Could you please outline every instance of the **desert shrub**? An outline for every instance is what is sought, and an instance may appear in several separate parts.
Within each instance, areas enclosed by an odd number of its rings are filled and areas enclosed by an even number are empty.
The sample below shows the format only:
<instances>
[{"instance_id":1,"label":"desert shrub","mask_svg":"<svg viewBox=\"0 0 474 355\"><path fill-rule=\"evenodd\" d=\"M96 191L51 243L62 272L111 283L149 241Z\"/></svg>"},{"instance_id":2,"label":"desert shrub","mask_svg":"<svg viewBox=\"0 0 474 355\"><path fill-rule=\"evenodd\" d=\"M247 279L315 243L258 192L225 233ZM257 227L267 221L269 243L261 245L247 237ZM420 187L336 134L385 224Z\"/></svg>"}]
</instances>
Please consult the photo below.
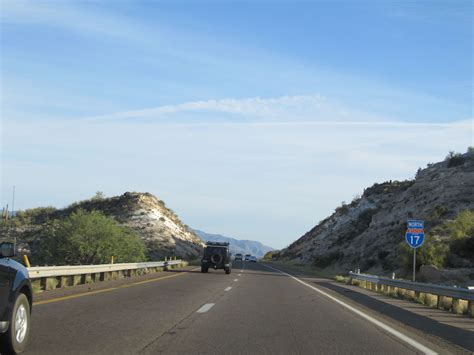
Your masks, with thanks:
<instances>
[{"instance_id":1,"label":"desert shrub","mask_svg":"<svg viewBox=\"0 0 474 355\"><path fill-rule=\"evenodd\" d=\"M273 260L272 259L273 254L272 251L268 251L270 252L265 253L263 257L263 260L269 261Z\"/></svg>"},{"instance_id":2,"label":"desert shrub","mask_svg":"<svg viewBox=\"0 0 474 355\"><path fill-rule=\"evenodd\" d=\"M51 206L46 207L40 207L17 211L17 212L14 218L20 222L20 224L41 223L47 221L51 218L53 214L56 210L56 208Z\"/></svg>"},{"instance_id":3,"label":"desert shrub","mask_svg":"<svg viewBox=\"0 0 474 355\"><path fill-rule=\"evenodd\" d=\"M445 266L449 253L449 246L444 242L428 237L426 237L424 244L419 248L417 250L417 260L416 265L418 270L423 265L431 265L439 267ZM400 243L399 248L399 259L401 266L408 270L412 269L413 265L413 250L405 241Z\"/></svg>"},{"instance_id":4,"label":"desert shrub","mask_svg":"<svg viewBox=\"0 0 474 355\"><path fill-rule=\"evenodd\" d=\"M474 211L465 210L459 213L457 217L453 220L447 220L440 224L427 234L425 242L417 251L417 266L426 265L433 265L438 267L449 266L459 266L470 262L474 262ZM412 268L413 251L405 242L401 242L399 250L399 259L402 266L408 269ZM436 207L434 214L440 213L444 214L447 210L442 207Z\"/></svg>"},{"instance_id":5,"label":"desert shrub","mask_svg":"<svg viewBox=\"0 0 474 355\"><path fill-rule=\"evenodd\" d=\"M474 230L474 211L466 210L460 212L454 220L448 220L444 222L440 225L433 229L433 233L442 236L448 237L452 239L464 238L472 235L472 231Z\"/></svg>"},{"instance_id":6,"label":"desert shrub","mask_svg":"<svg viewBox=\"0 0 474 355\"><path fill-rule=\"evenodd\" d=\"M336 208L335 212L340 212L338 213L344 214L348 212L349 208L349 207L346 203L345 201L342 201L340 206Z\"/></svg>"},{"instance_id":7,"label":"desert shrub","mask_svg":"<svg viewBox=\"0 0 474 355\"><path fill-rule=\"evenodd\" d=\"M446 159L448 168L449 168L462 165L465 163L465 157L460 153L456 153L452 151L447 155Z\"/></svg>"},{"instance_id":8,"label":"desert shrub","mask_svg":"<svg viewBox=\"0 0 474 355\"><path fill-rule=\"evenodd\" d=\"M92 196L91 201L99 201L105 199L105 194L101 191L97 191L93 197Z\"/></svg>"},{"instance_id":9,"label":"desert shrub","mask_svg":"<svg viewBox=\"0 0 474 355\"><path fill-rule=\"evenodd\" d=\"M98 211L87 212L79 208L65 219L53 221L47 228L47 232L41 240L40 251L40 257L44 263L56 265L87 264L101 264L110 262L111 256L115 256L116 262L136 262L145 260L144 245L140 238L130 229L120 226L114 219L107 217L102 213Z\"/></svg>"},{"instance_id":10,"label":"desert shrub","mask_svg":"<svg viewBox=\"0 0 474 355\"><path fill-rule=\"evenodd\" d=\"M458 214L455 220L445 222L435 230L439 233L450 236L450 248L452 253L460 257L468 259L474 262L474 211L465 210Z\"/></svg>"},{"instance_id":11,"label":"desert shrub","mask_svg":"<svg viewBox=\"0 0 474 355\"><path fill-rule=\"evenodd\" d=\"M448 208L444 207L446 206L439 205L434 208L430 215L430 222L434 223L438 222L441 217L445 215L448 211Z\"/></svg>"}]
</instances>

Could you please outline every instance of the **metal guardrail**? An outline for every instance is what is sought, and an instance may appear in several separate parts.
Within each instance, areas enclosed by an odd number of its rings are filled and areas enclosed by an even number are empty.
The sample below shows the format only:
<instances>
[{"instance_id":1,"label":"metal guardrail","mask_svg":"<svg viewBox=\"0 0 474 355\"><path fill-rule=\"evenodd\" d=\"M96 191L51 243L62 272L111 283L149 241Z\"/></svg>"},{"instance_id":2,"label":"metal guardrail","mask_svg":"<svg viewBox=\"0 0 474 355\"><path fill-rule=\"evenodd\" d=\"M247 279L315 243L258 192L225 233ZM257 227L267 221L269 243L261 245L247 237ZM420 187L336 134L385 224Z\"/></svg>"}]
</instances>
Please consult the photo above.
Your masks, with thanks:
<instances>
[{"instance_id":1,"label":"metal guardrail","mask_svg":"<svg viewBox=\"0 0 474 355\"><path fill-rule=\"evenodd\" d=\"M445 286L433 284L415 282L403 280L386 278L367 274L361 274L350 272L349 274L351 279L369 282L379 285L385 285L400 288L417 292L425 293L439 296L450 297L454 299L466 300L472 302L474 301L474 290L462 288Z\"/></svg>"},{"instance_id":2,"label":"metal guardrail","mask_svg":"<svg viewBox=\"0 0 474 355\"><path fill-rule=\"evenodd\" d=\"M130 263L105 264L97 265L84 265L31 267L27 268L32 284L34 293L38 292L60 288L104 281L112 280L139 275L158 272L182 265L187 265L186 261L180 260L168 260L170 261Z\"/></svg>"},{"instance_id":3,"label":"metal guardrail","mask_svg":"<svg viewBox=\"0 0 474 355\"><path fill-rule=\"evenodd\" d=\"M27 268L31 279L35 279L49 277L71 276L73 275L92 274L106 272L155 268L181 264L183 260L171 260L169 261L151 262L129 263L106 264L94 265L61 266L55 266L33 267Z\"/></svg>"}]
</instances>

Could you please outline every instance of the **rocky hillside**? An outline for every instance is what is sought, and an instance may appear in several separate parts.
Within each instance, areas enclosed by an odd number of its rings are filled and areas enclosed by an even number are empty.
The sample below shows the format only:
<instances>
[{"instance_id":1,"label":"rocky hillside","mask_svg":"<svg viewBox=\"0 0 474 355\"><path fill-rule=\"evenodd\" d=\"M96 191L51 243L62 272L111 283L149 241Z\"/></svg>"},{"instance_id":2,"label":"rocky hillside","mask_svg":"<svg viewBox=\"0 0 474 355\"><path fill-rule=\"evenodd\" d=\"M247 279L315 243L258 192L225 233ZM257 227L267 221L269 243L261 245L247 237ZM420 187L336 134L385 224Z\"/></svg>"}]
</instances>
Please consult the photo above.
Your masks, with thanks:
<instances>
[{"instance_id":1,"label":"rocky hillside","mask_svg":"<svg viewBox=\"0 0 474 355\"><path fill-rule=\"evenodd\" d=\"M212 234L208 233L198 230L193 230L201 239L205 241L226 242L230 243L230 249L232 254L240 253L244 255L249 254L253 255L257 257L263 257L267 252L275 250L257 241L247 240L239 240L234 238L228 237L218 234Z\"/></svg>"},{"instance_id":2,"label":"rocky hillside","mask_svg":"<svg viewBox=\"0 0 474 355\"><path fill-rule=\"evenodd\" d=\"M273 259L290 261L341 272L345 272L359 268L363 271L384 274L394 271L403 272L401 263L406 225L407 220L413 218L425 220L425 230L429 239L431 232L444 221L456 218L461 211L474 209L474 154L471 148L467 154L452 155L442 162L431 164L426 168L418 171L414 180L404 181L390 181L374 185L366 189L361 196L350 203L338 207L332 215L325 219L285 249L273 255ZM474 267L474 263L467 260L461 260L462 267Z\"/></svg>"},{"instance_id":3,"label":"rocky hillside","mask_svg":"<svg viewBox=\"0 0 474 355\"><path fill-rule=\"evenodd\" d=\"M97 210L102 212L107 216L112 217L122 225L128 227L137 232L144 241L148 258L152 260L161 260L166 256L174 255L185 258L195 258L200 255L203 247L203 242L194 232L181 222L177 215L170 209L166 207L164 202L149 193L126 192L123 195L109 198L94 198L76 203L64 209L44 208L38 208L18 213L18 216L11 220L8 228L0 227L0 236L11 238L16 237L19 247L32 256L34 261L44 225L53 220L63 218L80 208L88 211Z\"/></svg>"}]
</instances>

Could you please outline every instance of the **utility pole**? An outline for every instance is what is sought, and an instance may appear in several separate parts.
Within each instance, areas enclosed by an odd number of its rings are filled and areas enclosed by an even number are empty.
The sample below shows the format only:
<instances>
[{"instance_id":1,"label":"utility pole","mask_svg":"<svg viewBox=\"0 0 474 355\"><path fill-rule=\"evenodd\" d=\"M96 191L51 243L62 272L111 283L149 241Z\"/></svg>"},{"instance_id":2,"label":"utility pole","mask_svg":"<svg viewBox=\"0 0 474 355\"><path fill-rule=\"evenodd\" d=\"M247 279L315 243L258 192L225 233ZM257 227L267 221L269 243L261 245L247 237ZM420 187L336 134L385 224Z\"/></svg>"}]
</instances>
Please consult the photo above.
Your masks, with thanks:
<instances>
[{"instance_id":1,"label":"utility pole","mask_svg":"<svg viewBox=\"0 0 474 355\"><path fill-rule=\"evenodd\" d=\"M15 194L15 184L13 187L12 205L12 218L14 215L14 210Z\"/></svg>"}]
</instances>

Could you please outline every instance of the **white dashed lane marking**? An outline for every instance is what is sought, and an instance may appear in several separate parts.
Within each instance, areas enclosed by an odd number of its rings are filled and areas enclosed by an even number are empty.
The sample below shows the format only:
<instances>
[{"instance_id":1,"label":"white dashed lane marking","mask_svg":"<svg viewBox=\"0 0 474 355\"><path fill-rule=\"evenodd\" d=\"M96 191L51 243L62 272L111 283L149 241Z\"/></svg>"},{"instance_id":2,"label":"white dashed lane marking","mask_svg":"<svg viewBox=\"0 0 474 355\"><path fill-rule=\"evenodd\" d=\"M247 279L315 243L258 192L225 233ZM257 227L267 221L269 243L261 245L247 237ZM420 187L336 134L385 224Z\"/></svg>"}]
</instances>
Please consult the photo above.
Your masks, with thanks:
<instances>
[{"instance_id":1,"label":"white dashed lane marking","mask_svg":"<svg viewBox=\"0 0 474 355\"><path fill-rule=\"evenodd\" d=\"M197 313L204 313L210 310L215 304L213 303L209 303L204 305L199 309L198 308Z\"/></svg>"},{"instance_id":2,"label":"white dashed lane marking","mask_svg":"<svg viewBox=\"0 0 474 355\"><path fill-rule=\"evenodd\" d=\"M237 279L232 280L235 282L236 282L239 280Z\"/></svg>"},{"instance_id":3,"label":"white dashed lane marking","mask_svg":"<svg viewBox=\"0 0 474 355\"><path fill-rule=\"evenodd\" d=\"M238 274L238 276L241 276L243 274Z\"/></svg>"},{"instance_id":4,"label":"white dashed lane marking","mask_svg":"<svg viewBox=\"0 0 474 355\"><path fill-rule=\"evenodd\" d=\"M229 286L230 287L225 288L225 291L229 291L233 288Z\"/></svg>"}]
</instances>

